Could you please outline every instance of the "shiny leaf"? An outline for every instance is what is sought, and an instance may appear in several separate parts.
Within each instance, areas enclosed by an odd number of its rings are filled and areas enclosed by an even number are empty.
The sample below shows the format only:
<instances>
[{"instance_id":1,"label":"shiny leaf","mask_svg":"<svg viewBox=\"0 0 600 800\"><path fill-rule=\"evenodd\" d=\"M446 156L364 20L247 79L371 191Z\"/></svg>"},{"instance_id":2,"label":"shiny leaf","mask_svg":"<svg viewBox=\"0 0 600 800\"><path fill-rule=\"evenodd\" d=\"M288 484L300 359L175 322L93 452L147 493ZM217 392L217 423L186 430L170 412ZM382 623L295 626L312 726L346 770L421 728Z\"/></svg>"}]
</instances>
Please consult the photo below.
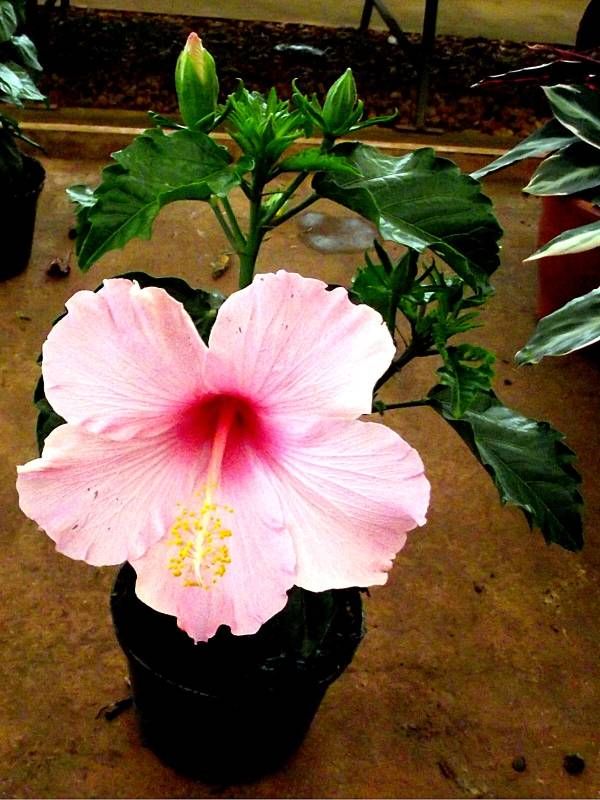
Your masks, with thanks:
<instances>
[{"instance_id":1,"label":"shiny leaf","mask_svg":"<svg viewBox=\"0 0 600 800\"><path fill-rule=\"evenodd\" d=\"M555 116L566 128L574 133L579 138L596 148L600 148L600 96L597 92L580 85L558 85L542 87Z\"/></svg>"},{"instance_id":2,"label":"shiny leaf","mask_svg":"<svg viewBox=\"0 0 600 800\"><path fill-rule=\"evenodd\" d=\"M474 289L482 289L488 286L488 277L499 265L497 241L502 232L494 216L490 200L482 194L479 184L446 159L436 157L433 150L426 148L398 157L384 155L376 149L364 145L342 144L332 151L347 158L358 171L359 175L317 174L313 182L315 190L322 196L333 200L359 213L376 224L383 238L402 244L421 252L429 248L439 256Z\"/></svg>"},{"instance_id":3,"label":"shiny leaf","mask_svg":"<svg viewBox=\"0 0 600 800\"><path fill-rule=\"evenodd\" d=\"M556 154L549 157L542 162L523 191L539 196L550 195L568 195L578 193L600 185L600 151L582 142L577 142Z\"/></svg>"},{"instance_id":4,"label":"shiny leaf","mask_svg":"<svg viewBox=\"0 0 600 800\"><path fill-rule=\"evenodd\" d=\"M600 341L600 287L587 294L572 300L556 311L540 320L534 333L525 346L516 354L515 359L518 364L530 364L537 363L546 356L562 356Z\"/></svg>"},{"instance_id":5,"label":"shiny leaf","mask_svg":"<svg viewBox=\"0 0 600 800\"><path fill-rule=\"evenodd\" d=\"M493 392L483 393L459 421L452 416L449 389L436 386L430 394L431 405L458 433L491 476L499 492L501 501L521 508L530 526L540 528L547 543L553 542L569 550L579 550L583 545L581 512L582 500L579 487L582 480L573 466L574 454L564 443L562 434L546 423L530 419L504 406Z\"/></svg>"},{"instance_id":6,"label":"shiny leaf","mask_svg":"<svg viewBox=\"0 0 600 800\"><path fill-rule=\"evenodd\" d=\"M598 221L565 231L546 243L524 261L529 261L547 257L581 252L586 251L600 247L600 221Z\"/></svg>"},{"instance_id":7,"label":"shiny leaf","mask_svg":"<svg viewBox=\"0 0 600 800\"><path fill-rule=\"evenodd\" d=\"M153 129L139 136L125 149L113 154L115 163L104 169L101 183L94 193L95 203L90 207L82 209L79 216L77 251L81 269L87 269L108 251L122 247L134 237L149 239L154 221L160 210L169 203L179 200L209 200L212 195L225 195L239 183L246 164L231 165L229 153L203 133L182 130L166 135L159 129Z\"/></svg>"},{"instance_id":8,"label":"shiny leaf","mask_svg":"<svg viewBox=\"0 0 600 800\"><path fill-rule=\"evenodd\" d=\"M16 13L10 0L0 0L0 43L7 41L12 37L16 30L18 22Z\"/></svg>"},{"instance_id":9,"label":"shiny leaf","mask_svg":"<svg viewBox=\"0 0 600 800\"><path fill-rule=\"evenodd\" d=\"M577 137L568 131L557 120L551 120L514 147L489 164L470 174L475 179L480 180L489 174L530 157L539 157L560 150L577 141Z\"/></svg>"}]
</instances>

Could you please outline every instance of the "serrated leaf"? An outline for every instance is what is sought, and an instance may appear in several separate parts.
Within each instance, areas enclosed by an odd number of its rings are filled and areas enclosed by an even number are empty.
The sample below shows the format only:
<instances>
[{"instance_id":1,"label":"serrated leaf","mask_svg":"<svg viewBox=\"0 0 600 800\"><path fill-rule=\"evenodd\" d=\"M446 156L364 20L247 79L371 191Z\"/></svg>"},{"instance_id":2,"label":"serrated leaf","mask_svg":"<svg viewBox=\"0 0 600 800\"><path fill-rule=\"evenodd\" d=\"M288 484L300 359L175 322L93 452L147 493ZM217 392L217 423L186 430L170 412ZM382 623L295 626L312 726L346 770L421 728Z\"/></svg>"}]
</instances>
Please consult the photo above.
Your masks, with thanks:
<instances>
[{"instance_id":1,"label":"serrated leaf","mask_svg":"<svg viewBox=\"0 0 600 800\"><path fill-rule=\"evenodd\" d=\"M530 157L539 157L560 150L577 141L577 137L569 131L556 120L552 119L543 126L514 147L492 162L471 174L472 179L480 180L489 174Z\"/></svg>"},{"instance_id":2,"label":"serrated leaf","mask_svg":"<svg viewBox=\"0 0 600 800\"><path fill-rule=\"evenodd\" d=\"M346 157L360 173L356 176L324 174L316 175L312 185L320 195L333 200L357 212L377 225L382 237L422 252L428 248L438 255L473 288L478 290L488 286L488 277L497 267L499 263L497 242L502 232L494 216L490 200L482 193L478 182L463 173L450 161L437 157L431 148L425 148L401 157L386 156L374 148L363 145L344 144L336 147L333 152Z\"/></svg>"},{"instance_id":3,"label":"serrated leaf","mask_svg":"<svg viewBox=\"0 0 600 800\"><path fill-rule=\"evenodd\" d=\"M388 316L392 291L391 275L387 274L382 265L372 263L358 270L352 282L351 293L359 302L368 305L380 313L385 320Z\"/></svg>"},{"instance_id":4,"label":"serrated leaf","mask_svg":"<svg viewBox=\"0 0 600 800\"><path fill-rule=\"evenodd\" d=\"M8 41L15 32L17 28L18 22L16 13L10 0L0 0L0 43Z\"/></svg>"},{"instance_id":5,"label":"serrated leaf","mask_svg":"<svg viewBox=\"0 0 600 800\"><path fill-rule=\"evenodd\" d=\"M598 221L574 228L564 232L555 237L541 247L524 261L529 261L552 256L583 252L600 247L600 221Z\"/></svg>"},{"instance_id":6,"label":"serrated leaf","mask_svg":"<svg viewBox=\"0 0 600 800\"><path fill-rule=\"evenodd\" d=\"M573 466L574 454L564 443L564 436L546 423L530 419L504 406L493 392L483 393L460 420L454 419L451 412L450 393L447 388L435 387L429 394L432 406L458 433L491 476L499 492L501 501L521 508L531 527L539 527L548 543L553 542L569 550L580 550L583 545L581 511L582 499L579 489L581 479Z\"/></svg>"},{"instance_id":7,"label":"serrated leaf","mask_svg":"<svg viewBox=\"0 0 600 800\"><path fill-rule=\"evenodd\" d=\"M463 344L456 346L446 346L444 342L438 345L444 364L437 371L442 385L449 387L450 393L449 402L452 416L457 419L463 417L468 410L476 401L480 393L489 391L491 386L494 375L493 365L496 357L484 348L468 344Z\"/></svg>"},{"instance_id":8,"label":"serrated leaf","mask_svg":"<svg viewBox=\"0 0 600 800\"><path fill-rule=\"evenodd\" d=\"M283 160L277 165L279 170L284 171L306 171L341 172L352 175L357 175L356 168L343 157L333 154L322 153L320 149L315 147L303 150Z\"/></svg>"},{"instance_id":9,"label":"serrated leaf","mask_svg":"<svg viewBox=\"0 0 600 800\"><path fill-rule=\"evenodd\" d=\"M571 131L579 138L596 148L600 148L600 98L597 91L593 91L582 85L564 85L560 85L542 87L548 99L555 117L561 122L564 127Z\"/></svg>"},{"instance_id":10,"label":"serrated leaf","mask_svg":"<svg viewBox=\"0 0 600 800\"><path fill-rule=\"evenodd\" d=\"M578 142L545 159L540 165L523 191L537 196L552 195L568 195L577 193L596 187L600 184L600 151L582 142Z\"/></svg>"},{"instance_id":11,"label":"serrated leaf","mask_svg":"<svg viewBox=\"0 0 600 800\"><path fill-rule=\"evenodd\" d=\"M515 359L518 364L536 364L545 356L562 356L600 341L600 287L587 294L572 300L556 311L540 320L534 333L525 346L516 354Z\"/></svg>"},{"instance_id":12,"label":"serrated leaf","mask_svg":"<svg viewBox=\"0 0 600 800\"><path fill-rule=\"evenodd\" d=\"M80 267L85 270L107 252L122 247L133 238L150 239L154 221L160 210L169 203L179 200L209 200L212 195L225 195L241 181L241 175L249 167L246 161L230 164L231 158L226 149L216 144L204 133L186 130L179 130L167 135L161 129L152 129L137 137L126 149L113 154L114 163L103 170L101 182L94 194L96 200L93 206L80 210L77 249Z\"/></svg>"}]
</instances>

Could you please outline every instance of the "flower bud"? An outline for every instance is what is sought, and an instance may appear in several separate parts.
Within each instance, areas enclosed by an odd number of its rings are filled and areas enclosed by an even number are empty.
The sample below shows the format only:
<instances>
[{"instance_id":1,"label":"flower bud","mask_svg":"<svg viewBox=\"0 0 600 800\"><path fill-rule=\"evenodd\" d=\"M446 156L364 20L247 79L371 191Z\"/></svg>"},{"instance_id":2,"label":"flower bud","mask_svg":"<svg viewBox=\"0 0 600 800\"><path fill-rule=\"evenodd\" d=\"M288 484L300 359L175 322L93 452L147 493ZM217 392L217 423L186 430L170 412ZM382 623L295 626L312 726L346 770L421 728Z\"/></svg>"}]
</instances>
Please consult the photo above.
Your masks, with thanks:
<instances>
[{"instance_id":1,"label":"flower bud","mask_svg":"<svg viewBox=\"0 0 600 800\"><path fill-rule=\"evenodd\" d=\"M196 33L192 32L189 36L185 46L178 59L175 74L175 80L180 112L185 124L189 127L194 127L199 122L216 111L219 86L214 60L210 53L203 47L201 40Z\"/></svg>"},{"instance_id":2,"label":"flower bud","mask_svg":"<svg viewBox=\"0 0 600 800\"><path fill-rule=\"evenodd\" d=\"M329 133L336 134L344 134L354 122L357 99L357 91L352 71L349 67L335 82L328 91L323 106L323 119Z\"/></svg>"}]
</instances>

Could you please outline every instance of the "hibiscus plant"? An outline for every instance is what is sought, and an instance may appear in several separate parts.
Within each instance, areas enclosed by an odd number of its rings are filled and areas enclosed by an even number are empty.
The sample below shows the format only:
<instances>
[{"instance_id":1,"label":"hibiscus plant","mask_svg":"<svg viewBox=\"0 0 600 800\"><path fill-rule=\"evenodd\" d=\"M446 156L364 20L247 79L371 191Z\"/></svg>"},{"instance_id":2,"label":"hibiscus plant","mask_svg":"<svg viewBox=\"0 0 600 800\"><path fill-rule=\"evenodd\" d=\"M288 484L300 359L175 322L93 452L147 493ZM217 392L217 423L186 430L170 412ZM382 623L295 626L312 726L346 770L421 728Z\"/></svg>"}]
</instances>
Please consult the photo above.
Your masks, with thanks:
<instances>
[{"instance_id":1,"label":"hibiscus plant","mask_svg":"<svg viewBox=\"0 0 600 800\"><path fill-rule=\"evenodd\" d=\"M294 85L291 101L249 90L242 84L220 105L215 62L192 33L175 70L181 122L152 114L154 125L113 157L97 188L73 187L69 192L78 205L77 255L82 270L135 237L148 238L161 207L181 199L208 203L239 260L239 290L228 297L191 287L182 280L131 273L108 280L95 292L77 292L43 345L42 380L37 388L41 457L18 469L21 507L46 530L62 553L98 565L131 561L137 574L136 593L150 607L174 616L194 640L207 640L224 623L235 634L252 634L283 607L293 585L310 592L383 583L408 530L424 522L430 491L419 454L382 422L358 420L363 413L385 415L407 406L425 406L454 428L492 478L504 503L516 504L549 541L574 551L582 547L580 480L572 464L573 455L557 431L504 406L492 388L494 355L482 347L454 339L477 326L480 309L492 294L490 277L499 265L500 228L479 183L427 147L397 158L364 144L338 140L376 121L365 119L350 69L331 86L322 104ZM255 274L261 243L268 234L320 198L331 199L375 224L380 234L347 289L290 273ZM388 405L380 392L411 360L433 357L439 360L433 386L427 395ZM223 126L240 149L236 157L210 135ZM236 215L229 196L240 190L248 204L247 225ZM300 139L319 133L319 146L303 146Z\"/></svg>"}]
</instances>

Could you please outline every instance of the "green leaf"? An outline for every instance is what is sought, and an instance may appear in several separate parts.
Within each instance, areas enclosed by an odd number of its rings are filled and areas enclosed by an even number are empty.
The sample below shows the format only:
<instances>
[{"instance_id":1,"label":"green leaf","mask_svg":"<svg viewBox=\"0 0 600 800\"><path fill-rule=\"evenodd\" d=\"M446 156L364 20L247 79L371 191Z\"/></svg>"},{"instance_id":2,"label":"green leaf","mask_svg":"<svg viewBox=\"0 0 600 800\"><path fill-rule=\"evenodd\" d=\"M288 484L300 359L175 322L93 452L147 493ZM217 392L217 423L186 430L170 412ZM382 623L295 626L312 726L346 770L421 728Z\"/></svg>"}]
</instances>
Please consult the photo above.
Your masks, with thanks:
<instances>
[{"instance_id":1,"label":"green leaf","mask_svg":"<svg viewBox=\"0 0 600 800\"><path fill-rule=\"evenodd\" d=\"M94 191L91 186L77 184L67 188L66 192L70 199L80 207L92 207L96 201Z\"/></svg>"},{"instance_id":2,"label":"green leaf","mask_svg":"<svg viewBox=\"0 0 600 800\"><path fill-rule=\"evenodd\" d=\"M564 126L590 145L600 149L600 97L597 91L590 90L584 86L568 85L557 85L542 87L549 101L555 116Z\"/></svg>"},{"instance_id":3,"label":"green leaf","mask_svg":"<svg viewBox=\"0 0 600 800\"><path fill-rule=\"evenodd\" d=\"M169 203L179 200L209 200L212 195L223 196L240 183L241 175L248 167L246 160L230 165L231 158L226 149L216 144L204 133L185 130L179 130L167 135L159 129L152 129L139 136L125 149L112 155L116 163L104 169L101 183L94 193L95 204L80 211L77 250L80 267L86 270L103 255L113 249L121 248L134 237L149 239L154 221L160 210Z\"/></svg>"},{"instance_id":4,"label":"green leaf","mask_svg":"<svg viewBox=\"0 0 600 800\"><path fill-rule=\"evenodd\" d=\"M44 95L38 90L33 81L25 69L10 61L4 64L0 64L0 91L4 96L0 96L1 100L18 106L22 106L24 101L28 100L33 101L42 101L46 99Z\"/></svg>"},{"instance_id":5,"label":"green leaf","mask_svg":"<svg viewBox=\"0 0 600 800\"><path fill-rule=\"evenodd\" d=\"M425 148L401 157L386 156L374 148L363 145L344 144L336 147L333 152L346 157L360 174L354 176L343 174L317 174L313 181L314 188L322 196L333 200L359 213L377 225L382 237L422 252L428 248L438 255L473 288L479 290L488 286L488 277L499 265L497 241L502 232L494 216L490 200L482 194L479 183L464 174L450 161L436 157L433 149Z\"/></svg>"},{"instance_id":6,"label":"green leaf","mask_svg":"<svg viewBox=\"0 0 600 800\"><path fill-rule=\"evenodd\" d=\"M27 35L23 34L17 36L13 36L10 40L10 44L17 52L20 58L21 64L26 68L35 71L41 71L42 67L39 62L37 56L37 51L35 45Z\"/></svg>"},{"instance_id":7,"label":"green leaf","mask_svg":"<svg viewBox=\"0 0 600 800\"><path fill-rule=\"evenodd\" d=\"M493 392L482 393L460 420L454 419L451 412L450 392L447 388L435 387L430 393L431 405L458 433L493 479L503 504L508 503L521 508L531 526L540 528L546 541L556 543L568 550L577 551L583 546L581 511L582 499L579 489L581 479L573 466L574 454L563 442L564 436L546 423L530 419L504 406Z\"/></svg>"},{"instance_id":8,"label":"green leaf","mask_svg":"<svg viewBox=\"0 0 600 800\"><path fill-rule=\"evenodd\" d=\"M600 287L587 294L572 300L556 311L540 320L534 333L525 346L516 354L515 359L518 364L530 364L537 363L545 356L562 356L600 341Z\"/></svg>"},{"instance_id":9,"label":"green leaf","mask_svg":"<svg viewBox=\"0 0 600 800\"><path fill-rule=\"evenodd\" d=\"M494 374L493 365L496 357L484 348L467 344L448 347L441 343L438 345L444 364L437 370L441 384L450 387L450 397L449 401L451 413L454 418L461 418L477 399L481 392L486 392L490 390Z\"/></svg>"},{"instance_id":10,"label":"green leaf","mask_svg":"<svg viewBox=\"0 0 600 800\"><path fill-rule=\"evenodd\" d=\"M7 41L12 37L17 28L18 22L16 13L10 0L0 0L0 43Z\"/></svg>"},{"instance_id":11,"label":"green leaf","mask_svg":"<svg viewBox=\"0 0 600 800\"><path fill-rule=\"evenodd\" d=\"M392 279L381 264L368 263L366 267L359 269L353 279L351 287L351 294L361 303L368 305L380 313L385 320L388 316L392 292Z\"/></svg>"},{"instance_id":12,"label":"green leaf","mask_svg":"<svg viewBox=\"0 0 600 800\"><path fill-rule=\"evenodd\" d=\"M66 422L62 417L57 414L46 399L44 389L43 377L40 376L36 385L33 398L35 406L38 410L38 415L36 427L36 439L38 447L38 453L42 455L43 446L46 438L54 429ZM60 318L65 315L62 314Z\"/></svg>"},{"instance_id":13,"label":"green leaf","mask_svg":"<svg viewBox=\"0 0 600 800\"><path fill-rule=\"evenodd\" d=\"M563 232L545 244L524 261L530 261L550 256L554 256L575 253L586 251L600 247L600 221L591 223Z\"/></svg>"},{"instance_id":14,"label":"green leaf","mask_svg":"<svg viewBox=\"0 0 600 800\"><path fill-rule=\"evenodd\" d=\"M354 166L343 157L338 155L325 153L321 152L320 148L315 147L303 150L281 161L277 166L282 171L305 171L342 172L351 175L358 175L357 171Z\"/></svg>"},{"instance_id":15,"label":"green leaf","mask_svg":"<svg viewBox=\"0 0 600 800\"><path fill-rule=\"evenodd\" d=\"M514 147L489 164L471 174L472 178L480 180L491 173L530 157L539 157L555 151L560 150L577 141L577 137L568 131L556 120L552 119L543 126Z\"/></svg>"},{"instance_id":16,"label":"green leaf","mask_svg":"<svg viewBox=\"0 0 600 800\"><path fill-rule=\"evenodd\" d=\"M537 196L550 195L568 195L577 193L600 185L600 152L596 149L579 141L543 161L523 191Z\"/></svg>"}]
</instances>

